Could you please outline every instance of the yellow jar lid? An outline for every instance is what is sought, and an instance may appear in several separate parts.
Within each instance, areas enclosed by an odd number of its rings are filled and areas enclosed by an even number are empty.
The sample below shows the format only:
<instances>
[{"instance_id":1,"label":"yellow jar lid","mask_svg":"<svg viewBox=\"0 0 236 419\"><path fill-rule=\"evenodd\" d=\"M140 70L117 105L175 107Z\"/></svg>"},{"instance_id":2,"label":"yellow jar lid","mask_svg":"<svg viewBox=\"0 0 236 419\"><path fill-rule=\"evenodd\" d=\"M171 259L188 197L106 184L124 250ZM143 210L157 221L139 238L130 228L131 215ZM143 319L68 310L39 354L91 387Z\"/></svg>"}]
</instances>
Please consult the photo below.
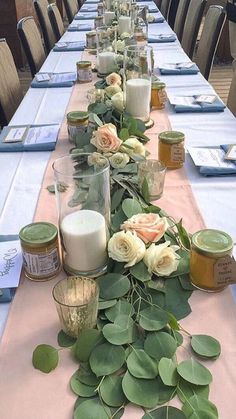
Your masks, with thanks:
<instances>
[{"instance_id":1,"label":"yellow jar lid","mask_svg":"<svg viewBox=\"0 0 236 419\"><path fill-rule=\"evenodd\" d=\"M72 111L67 114L67 122L70 123L75 123L73 124L85 122L88 118L89 116L88 112L82 111Z\"/></svg>"},{"instance_id":2,"label":"yellow jar lid","mask_svg":"<svg viewBox=\"0 0 236 419\"><path fill-rule=\"evenodd\" d=\"M160 81L155 81L153 82L152 83L151 88L153 89L160 90L165 88L166 86L166 84Z\"/></svg>"},{"instance_id":3,"label":"yellow jar lid","mask_svg":"<svg viewBox=\"0 0 236 419\"><path fill-rule=\"evenodd\" d=\"M201 253L207 256L218 257L222 257L230 253L234 243L232 238L226 233L222 231L213 229L205 229L197 232L193 234L192 239L192 247L196 249Z\"/></svg>"},{"instance_id":4,"label":"yellow jar lid","mask_svg":"<svg viewBox=\"0 0 236 419\"><path fill-rule=\"evenodd\" d=\"M57 238L58 232L57 227L54 225L50 223L46 222L35 222L37 223L32 223L22 228L19 233L19 237L22 243L28 246L33 248L36 247L42 247L51 243Z\"/></svg>"},{"instance_id":5,"label":"yellow jar lid","mask_svg":"<svg viewBox=\"0 0 236 419\"><path fill-rule=\"evenodd\" d=\"M184 133L176 131L165 131L161 133L160 133L158 137L163 143L172 144L177 144L183 141L184 141L185 137Z\"/></svg>"},{"instance_id":6,"label":"yellow jar lid","mask_svg":"<svg viewBox=\"0 0 236 419\"><path fill-rule=\"evenodd\" d=\"M91 31L86 33L86 37L95 37L96 35L96 31Z\"/></svg>"}]
</instances>

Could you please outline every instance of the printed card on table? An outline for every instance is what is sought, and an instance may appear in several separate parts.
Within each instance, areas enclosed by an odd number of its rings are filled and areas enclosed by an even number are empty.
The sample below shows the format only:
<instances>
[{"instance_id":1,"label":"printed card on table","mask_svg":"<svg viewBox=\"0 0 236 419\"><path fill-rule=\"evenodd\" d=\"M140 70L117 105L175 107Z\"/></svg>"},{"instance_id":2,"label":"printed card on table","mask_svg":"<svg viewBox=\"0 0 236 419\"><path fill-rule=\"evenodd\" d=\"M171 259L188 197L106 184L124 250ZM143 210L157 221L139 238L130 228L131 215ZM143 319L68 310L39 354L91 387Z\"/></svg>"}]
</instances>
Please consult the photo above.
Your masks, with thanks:
<instances>
[{"instance_id":1,"label":"printed card on table","mask_svg":"<svg viewBox=\"0 0 236 419\"><path fill-rule=\"evenodd\" d=\"M19 240L10 241L0 242L0 288L14 288L18 286L22 267L22 255L21 248Z\"/></svg>"}]
</instances>

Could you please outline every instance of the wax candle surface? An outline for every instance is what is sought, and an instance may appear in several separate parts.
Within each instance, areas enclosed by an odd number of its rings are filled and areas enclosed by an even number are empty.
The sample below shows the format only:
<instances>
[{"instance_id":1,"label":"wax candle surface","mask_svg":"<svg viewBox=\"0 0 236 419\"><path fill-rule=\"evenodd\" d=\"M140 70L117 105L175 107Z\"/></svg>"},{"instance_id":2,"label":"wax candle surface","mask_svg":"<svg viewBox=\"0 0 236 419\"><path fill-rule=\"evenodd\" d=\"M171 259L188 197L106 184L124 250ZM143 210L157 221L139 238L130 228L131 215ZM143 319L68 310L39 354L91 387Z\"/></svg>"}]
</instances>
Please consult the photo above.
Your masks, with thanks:
<instances>
[{"instance_id":1,"label":"wax candle surface","mask_svg":"<svg viewBox=\"0 0 236 419\"><path fill-rule=\"evenodd\" d=\"M126 83L126 111L134 117L138 117L148 121L149 117L150 111L151 87L151 81L146 79L139 78L135 79L129 79Z\"/></svg>"},{"instance_id":2,"label":"wax candle surface","mask_svg":"<svg viewBox=\"0 0 236 419\"><path fill-rule=\"evenodd\" d=\"M107 259L106 244L107 241L106 236L106 227L105 218L98 212L90 210L81 210L72 213L65 216L61 223L61 231L66 252L64 260L66 266L76 271L87 272L98 269L104 265Z\"/></svg>"},{"instance_id":3,"label":"wax candle surface","mask_svg":"<svg viewBox=\"0 0 236 419\"><path fill-rule=\"evenodd\" d=\"M98 55L98 67L99 73L104 74L108 74L113 72L116 68L116 64L115 57L116 59L116 54L112 52L104 51L105 52L100 52Z\"/></svg>"},{"instance_id":4,"label":"wax candle surface","mask_svg":"<svg viewBox=\"0 0 236 419\"><path fill-rule=\"evenodd\" d=\"M120 16L118 22L118 30L120 35L126 32L126 33L130 33L131 31L131 17L129 16Z\"/></svg>"},{"instance_id":5,"label":"wax candle surface","mask_svg":"<svg viewBox=\"0 0 236 419\"><path fill-rule=\"evenodd\" d=\"M115 12L111 11L105 11L104 16L104 22L106 26L107 24L107 26L111 25L112 21L115 17Z\"/></svg>"}]
</instances>

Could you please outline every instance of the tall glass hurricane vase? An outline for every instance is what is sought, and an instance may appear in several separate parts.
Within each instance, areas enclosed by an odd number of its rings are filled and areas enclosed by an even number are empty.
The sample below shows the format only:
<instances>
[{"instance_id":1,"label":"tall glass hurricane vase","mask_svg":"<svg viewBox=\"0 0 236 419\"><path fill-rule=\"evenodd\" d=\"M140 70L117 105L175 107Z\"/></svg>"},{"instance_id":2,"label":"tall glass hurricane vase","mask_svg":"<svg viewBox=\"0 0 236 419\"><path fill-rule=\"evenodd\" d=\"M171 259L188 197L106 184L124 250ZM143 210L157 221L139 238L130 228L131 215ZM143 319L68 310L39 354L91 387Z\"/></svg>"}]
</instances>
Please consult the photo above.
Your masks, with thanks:
<instances>
[{"instance_id":1,"label":"tall glass hurricane vase","mask_svg":"<svg viewBox=\"0 0 236 419\"><path fill-rule=\"evenodd\" d=\"M58 158L53 164L55 179L55 186L59 218L59 227L62 246L63 258L63 266L66 272L70 274L93 277L99 276L106 270L107 256L107 242L109 238L110 208L110 186L109 163L107 159L101 155L83 154L72 155L74 154Z\"/></svg>"},{"instance_id":2,"label":"tall glass hurricane vase","mask_svg":"<svg viewBox=\"0 0 236 419\"><path fill-rule=\"evenodd\" d=\"M147 125L150 121L150 112L151 90L152 63L151 56L152 48L148 46L138 46L129 46L125 48L124 57L124 83L125 105L125 111L134 117L143 120Z\"/></svg>"}]
</instances>

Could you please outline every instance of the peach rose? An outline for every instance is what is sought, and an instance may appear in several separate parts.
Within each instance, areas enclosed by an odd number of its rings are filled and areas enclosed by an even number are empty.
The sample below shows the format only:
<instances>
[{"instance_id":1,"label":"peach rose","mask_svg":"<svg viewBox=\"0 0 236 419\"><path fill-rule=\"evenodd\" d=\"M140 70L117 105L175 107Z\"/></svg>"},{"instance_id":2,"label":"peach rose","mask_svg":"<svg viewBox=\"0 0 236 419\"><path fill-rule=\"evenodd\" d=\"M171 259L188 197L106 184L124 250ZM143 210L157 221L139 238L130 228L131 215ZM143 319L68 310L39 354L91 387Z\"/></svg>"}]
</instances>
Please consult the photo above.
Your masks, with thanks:
<instances>
[{"instance_id":1,"label":"peach rose","mask_svg":"<svg viewBox=\"0 0 236 419\"><path fill-rule=\"evenodd\" d=\"M118 151L122 142L118 137L116 128L113 124L109 123L98 128L91 140L90 142L101 152L105 153L110 152L114 153Z\"/></svg>"},{"instance_id":2,"label":"peach rose","mask_svg":"<svg viewBox=\"0 0 236 419\"><path fill-rule=\"evenodd\" d=\"M120 87L121 83L121 79L120 75L114 72L110 74L106 77L106 82L109 86L112 85L119 85Z\"/></svg>"},{"instance_id":3,"label":"peach rose","mask_svg":"<svg viewBox=\"0 0 236 419\"><path fill-rule=\"evenodd\" d=\"M166 218L164 217L161 218L158 214L152 213L147 214L143 213L144 214L138 214L133 216L121 225L122 230L134 232L134 230L140 239L141 237L145 244L152 242L157 243L163 236L168 227L168 223Z\"/></svg>"}]
</instances>

